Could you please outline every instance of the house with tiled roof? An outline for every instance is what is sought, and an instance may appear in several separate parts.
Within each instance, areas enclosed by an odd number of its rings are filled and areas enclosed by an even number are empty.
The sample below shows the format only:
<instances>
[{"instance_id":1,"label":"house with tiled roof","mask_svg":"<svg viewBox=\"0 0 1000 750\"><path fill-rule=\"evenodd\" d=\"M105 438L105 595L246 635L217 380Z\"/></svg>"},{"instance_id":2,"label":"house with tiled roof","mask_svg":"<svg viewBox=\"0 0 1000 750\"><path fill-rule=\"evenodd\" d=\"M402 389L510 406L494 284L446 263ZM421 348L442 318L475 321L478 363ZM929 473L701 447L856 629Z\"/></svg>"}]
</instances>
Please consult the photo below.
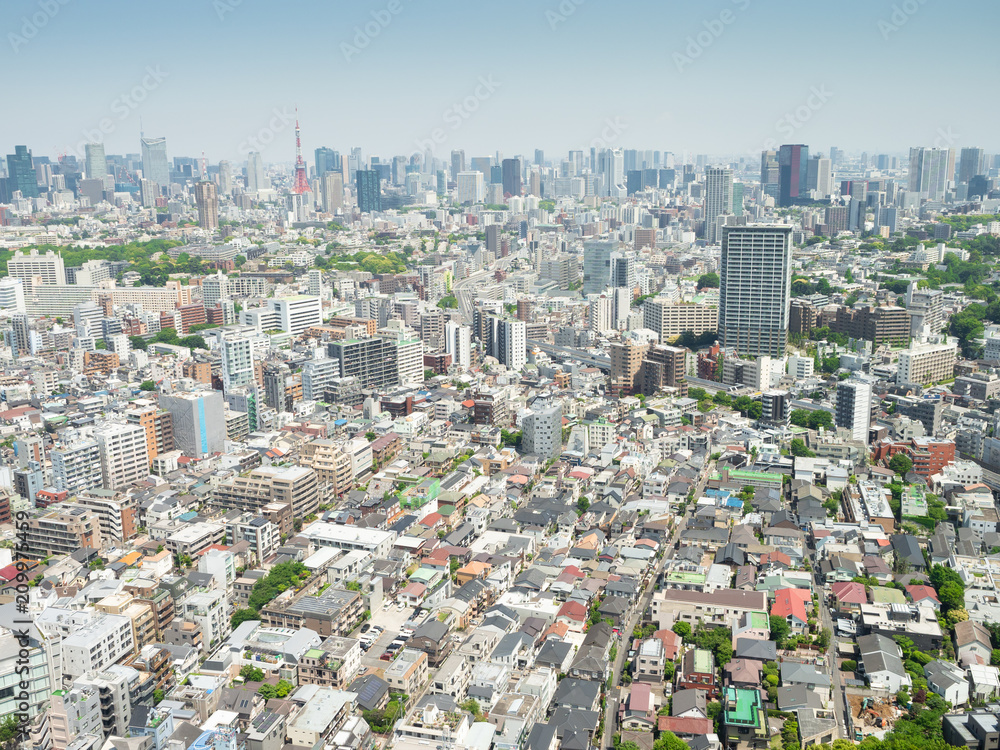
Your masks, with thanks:
<instances>
[{"instance_id":1,"label":"house with tiled roof","mask_svg":"<svg viewBox=\"0 0 1000 750\"><path fill-rule=\"evenodd\" d=\"M835 583L831 586L831 597L834 608L838 613L846 615L855 615L861 612L861 605L869 603L866 588L862 583L847 581Z\"/></svg>"},{"instance_id":2,"label":"house with tiled roof","mask_svg":"<svg viewBox=\"0 0 1000 750\"><path fill-rule=\"evenodd\" d=\"M770 614L785 619L793 633L802 634L806 632L808 625L808 616L807 607L811 602L811 592L805 589L782 588L775 591L775 598Z\"/></svg>"}]
</instances>

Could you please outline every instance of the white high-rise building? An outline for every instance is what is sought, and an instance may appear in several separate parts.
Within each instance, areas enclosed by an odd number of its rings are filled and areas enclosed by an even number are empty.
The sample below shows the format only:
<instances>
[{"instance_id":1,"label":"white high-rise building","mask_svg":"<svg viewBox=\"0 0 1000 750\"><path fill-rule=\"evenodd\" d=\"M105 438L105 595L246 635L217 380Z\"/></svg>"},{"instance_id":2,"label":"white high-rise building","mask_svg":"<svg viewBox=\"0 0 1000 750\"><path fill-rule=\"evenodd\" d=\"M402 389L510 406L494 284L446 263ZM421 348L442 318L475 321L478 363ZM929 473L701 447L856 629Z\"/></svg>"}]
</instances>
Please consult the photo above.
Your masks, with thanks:
<instances>
[{"instance_id":1,"label":"white high-rise building","mask_svg":"<svg viewBox=\"0 0 1000 750\"><path fill-rule=\"evenodd\" d=\"M137 425L106 423L95 430L94 434L99 449L103 488L110 490L115 490L146 478L149 474L149 462L145 428Z\"/></svg>"},{"instance_id":2,"label":"white high-rise building","mask_svg":"<svg viewBox=\"0 0 1000 750\"><path fill-rule=\"evenodd\" d=\"M720 280L719 334L721 346L750 357L765 356L784 357L787 343L790 303L791 263L791 227L774 225L724 226L722 234L722 254Z\"/></svg>"},{"instance_id":3,"label":"white high-rise building","mask_svg":"<svg viewBox=\"0 0 1000 750\"><path fill-rule=\"evenodd\" d=\"M471 328L452 321L447 321L444 326L445 348L445 353L452 355L452 364L466 370L471 366Z\"/></svg>"},{"instance_id":4,"label":"white high-rise building","mask_svg":"<svg viewBox=\"0 0 1000 750\"><path fill-rule=\"evenodd\" d=\"M143 172L143 177L154 181L161 187L165 188L169 186L170 169L167 154L165 138L143 138L141 140L141 152Z\"/></svg>"},{"instance_id":5,"label":"white high-rise building","mask_svg":"<svg viewBox=\"0 0 1000 750\"><path fill-rule=\"evenodd\" d=\"M332 384L334 380L340 377L340 364L338 360L326 357L305 362L302 366L302 378L303 400L323 400L326 389Z\"/></svg>"},{"instance_id":6,"label":"white high-rise building","mask_svg":"<svg viewBox=\"0 0 1000 750\"><path fill-rule=\"evenodd\" d=\"M51 250L41 255L37 249L32 249L28 255L18 250L7 264L8 276L21 280L29 285L35 277L40 277L41 283L55 285L66 285L66 279L65 266L62 257Z\"/></svg>"},{"instance_id":7,"label":"white high-rise building","mask_svg":"<svg viewBox=\"0 0 1000 750\"><path fill-rule=\"evenodd\" d=\"M526 363L526 322L518 320L504 319L490 316L491 333L487 353L497 359L499 363L512 370L520 370Z\"/></svg>"},{"instance_id":8,"label":"white high-rise building","mask_svg":"<svg viewBox=\"0 0 1000 750\"><path fill-rule=\"evenodd\" d=\"M224 391L228 394L230 389L254 383L254 368L253 343L250 337L228 334L224 330L220 330L217 335L217 345L221 355L221 371Z\"/></svg>"},{"instance_id":9,"label":"white high-rise building","mask_svg":"<svg viewBox=\"0 0 1000 750\"><path fill-rule=\"evenodd\" d=\"M23 283L20 279L10 277L6 277L0 280L0 310L5 310L11 313L26 313Z\"/></svg>"},{"instance_id":10,"label":"white high-rise building","mask_svg":"<svg viewBox=\"0 0 1000 750\"><path fill-rule=\"evenodd\" d=\"M53 484L57 490L65 491L72 496L88 490L102 487L103 482L100 452L97 442L91 440L72 441L61 447L50 451L52 466Z\"/></svg>"},{"instance_id":11,"label":"white high-rise building","mask_svg":"<svg viewBox=\"0 0 1000 750\"><path fill-rule=\"evenodd\" d=\"M221 300L228 298L229 294L229 290L228 277L220 271L215 274L207 276L202 280L202 297L204 306L208 309L215 308Z\"/></svg>"},{"instance_id":12,"label":"white high-rise building","mask_svg":"<svg viewBox=\"0 0 1000 750\"><path fill-rule=\"evenodd\" d=\"M705 237L710 244L716 244L719 239L718 223L715 219L721 215L733 213L733 171L728 168L722 168L708 167L706 171L705 222Z\"/></svg>"},{"instance_id":13,"label":"white high-rise building","mask_svg":"<svg viewBox=\"0 0 1000 750\"><path fill-rule=\"evenodd\" d=\"M322 192L323 208L326 213L334 213L343 207L344 197L344 184L342 172L327 172L322 177Z\"/></svg>"},{"instance_id":14,"label":"white high-rise building","mask_svg":"<svg viewBox=\"0 0 1000 750\"><path fill-rule=\"evenodd\" d=\"M521 451L526 455L533 455L543 458L555 458L561 453L562 443L562 411L560 404L537 403L532 406L531 412L522 418L522 442Z\"/></svg>"},{"instance_id":15,"label":"white high-rise building","mask_svg":"<svg viewBox=\"0 0 1000 750\"><path fill-rule=\"evenodd\" d=\"M308 294L322 299L324 296L323 271L320 269L310 269L307 274L307 282Z\"/></svg>"},{"instance_id":16,"label":"white high-rise building","mask_svg":"<svg viewBox=\"0 0 1000 750\"><path fill-rule=\"evenodd\" d=\"M292 297L272 299L268 300L268 307L277 313L280 329L297 337L308 328L322 324L322 310L321 301L318 296L298 295Z\"/></svg>"},{"instance_id":17,"label":"white high-rise building","mask_svg":"<svg viewBox=\"0 0 1000 750\"><path fill-rule=\"evenodd\" d=\"M613 321L613 303L612 298L602 294L591 298L589 308L589 315L588 326L590 330L599 335L614 328Z\"/></svg>"},{"instance_id":18,"label":"white high-rise building","mask_svg":"<svg viewBox=\"0 0 1000 750\"><path fill-rule=\"evenodd\" d=\"M478 171L464 171L457 174L457 185L456 202L460 205L467 203L475 205L484 202L485 194L484 174Z\"/></svg>"},{"instance_id":19,"label":"white high-rise building","mask_svg":"<svg viewBox=\"0 0 1000 750\"><path fill-rule=\"evenodd\" d=\"M908 191L923 194L932 201L936 201L944 199L949 182L954 179L955 161L955 149L929 148L910 148Z\"/></svg>"},{"instance_id":20,"label":"white high-rise building","mask_svg":"<svg viewBox=\"0 0 1000 750\"><path fill-rule=\"evenodd\" d=\"M838 383L835 422L838 427L844 427L850 430L853 439L867 443L871 414L872 387L870 383L854 378Z\"/></svg>"}]
</instances>

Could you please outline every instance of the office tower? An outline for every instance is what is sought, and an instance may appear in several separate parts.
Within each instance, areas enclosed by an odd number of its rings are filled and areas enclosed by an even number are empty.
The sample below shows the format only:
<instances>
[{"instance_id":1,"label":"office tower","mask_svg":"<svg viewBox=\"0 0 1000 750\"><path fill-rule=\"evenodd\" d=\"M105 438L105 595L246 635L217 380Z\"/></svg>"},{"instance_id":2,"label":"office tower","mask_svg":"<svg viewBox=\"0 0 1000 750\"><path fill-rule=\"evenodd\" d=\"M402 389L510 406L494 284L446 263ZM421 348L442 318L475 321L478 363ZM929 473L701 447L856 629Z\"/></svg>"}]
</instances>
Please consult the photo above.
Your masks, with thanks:
<instances>
[{"instance_id":1,"label":"office tower","mask_svg":"<svg viewBox=\"0 0 1000 750\"><path fill-rule=\"evenodd\" d=\"M66 285L65 265L62 257L50 250L40 255L37 249L32 249L28 255L18 250L7 263L8 275L13 278L19 279L29 285L35 277L39 277L42 284Z\"/></svg>"},{"instance_id":2,"label":"office tower","mask_svg":"<svg viewBox=\"0 0 1000 750\"><path fill-rule=\"evenodd\" d=\"M887 227L890 235L894 234L898 231L899 209L895 207L882 207L877 212L877 227Z\"/></svg>"},{"instance_id":3,"label":"office tower","mask_svg":"<svg viewBox=\"0 0 1000 750\"><path fill-rule=\"evenodd\" d=\"M181 450L185 455L194 458L203 458L214 453L225 452L226 429L223 392L212 390L161 394L158 405L171 414L175 449Z\"/></svg>"},{"instance_id":4,"label":"office tower","mask_svg":"<svg viewBox=\"0 0 1000 750\"><path fill-rule=\"evenodd\" d=\"M95 429L94 436L98 444L103 488L110 490L115 490L145 479L149 473L149 462L145 430L137 425L126 425L107 423ZM224 421L220 419L224 427Z\"/></svg>"},{"instance_id":5,"label":"office tower","mask_svg":"<svg viewBox=\"0 0 1000 750\"><path fill-rule=\"evenodd\" d=\"M232 177L232 166L230 161L222 159L219 163L219 191L224 195L230 195L233 186Z\"/></svg>"},{"instance_id":6,"label":"office tower","mask_svg":"<svg viewBox=\"0 0 1000 750\"><path fill-rule=\"evenodd\" d=\"M485 238L485 250L498 256L500 249L500 225L496 224L492 224L486 227Z\"/></svg>"},{"instance_id":7,"label":"office tower","mask_svg":"<svg viewBox=\"0 0 1000 750\"><path fill-rule=\"evenodd\" d=\"M194 184L195 198L199 216L199 225L204 229L210 232L218 229L218 205L217 188L214 182L202 181Z\"/></svg>"},{"instance_id":8,"label":"office tower","mask_svg":"<svg viewBox=\"0 0 1000 750\"><path fill-rule=\"evenodd\" d=\"M381 202L381 194L379 174L376 170L359 170L356 174L357 202L358 210L363 213L378 212L382 211Z\"/></svg>"},{"instance_id":9,"label":"office tower","mask_svg":"<svg viewBox=\"0 0 1000 750\"><path fill-rule=\"evenodd\" d=\"M260 153L255 151L250 151L247 156L247 162L246 166L247 176L247 191L253 193L266 189L270 186L267 183L264 171L262 157Z\"/></svg>"},{"instance_id":10,"label":"office tower","mask_svg":"<svg viewBox=\"0 0 1000 750\"><path fill-rule=\"evenodd\" d=\"M391 173L393 185L400 186L406 183L407 174L406 169L407 164L405 156L398 155L393 157L391 164Z\"/></svg>"},{"instance_id":11,"label":"office tower","mask_svg":"<svg viewBox=\"0 0 1000 750\"><path fill-rule=\"evenodd\" d=\"M471 328L449 320L444 326L445 353L452 355L452 364L464 370L471 366Z\"/></svg>"},{"instance_id":12,"label":"office tower","mask_svg":"<svg viewBox=\"0 0 1000 750\"><path fill-rule=\"evenodd\" d=\"M954 149L927 148L919 147L910 149L909 166L909 179L908 190L922 195L933 201L939 201L944 199L948 184L954 178Z\"/></svg>"},{"instance_id":13,"label":"office tower","mask_svg":"<svg viewBox=\"0 0 1000 750\"><path fill-rule=\"evenodd\" d=\"M504 159L501 166L503 191L506 196L520 196L522 191L521 166L521 162L519 158Z\"/></svg>"},{"instance_id":14,"label":"office tower","mask_svg":"<svg viewBox=\"0 0 1000 750\"><path fill-rule=\"evenodd\" d=\"M772 185L776 188L779 181L779 169L777 152L772 150L762 151L761 157L760 180L762 187Z\"/></svg>"},{"instance_id":15,"label":"office tower","mask_svg":"<svg viewBox=\"0 0 1000 750\"><path fill-rule=\"evenodd\" d=\"M10 313L26 313L23 283L20 279L9 276L0 280L0 310L4 310Z\"/></svg>"},{"instance_id":16,"label":"office tower","mask_svg":"<svg viewBox=\"0 0 1000 750\"><path fill-rule=\"evenodd\" d=\"M790 413L789 408L791 397L788 391L772 390L763 392L761 396L762 412L760 422L764 425L773 427L782 426L787 426Z\"/></svg>"},{"instance_id":17,"label":"office tower","mask_svg":"<svg viewBox=\"0 0 1000 750\"><path fill-rule=\"evenodd\" d=\"M716 220L719 215L733 214L732 198L733 188L733 174L731 169L708 167L706 171L705 220L705 237L710 244L717 244L719 237L718 224Z\"/></svg>"},{"instance_id":18,"label":"office tower","mask_svg":"<svg viewBox=\"0 0 1000 750\"><path fill-rule=\"evenodd\" d=\"M319 297L306 295L297 295L289 297L268 299L268 310L274 314L275 321L280 329L295 336L302 334L308 328L322 324L322 305Z\"/></svg>"},{"instance_id":19,"label":"office tower","mask_svg":"<svg viewBox=\"0 0 1000 750\"><path fill-rule=\"evenodd\" d=\"M816 156L808 160L807 171L807 190L817 192L816 197L822 199L828 198L832 192L832 176L830 160Z\"/></svg>"},{"instance_id":20,"label":"office tower","mask_svg":"<svg viewBox=\"0 0 1000 750\"><path fill-rule=\"evenodd\" d=\"M779 185L778 190L779 206L790 206L799 200L807 197L807 178L809 154L808 146L800 144L790 145L781 145L778 154Z\"/></svg>"},{"instance_id":21,"label":"office tower","mask_svg":"<svg viewBox=\"0 0 1000 750\"><path fill-rule=\"evenodd\" d=\"M87 143L85 146L85 171L88 178L102 180L108 174L104 143Z\"/></svg>"},{"instance_id":22,"label":"office tower","mask_svg":"<svg viewBox=\"0 0 1000 750\"><path fill-rule=\"evenodd\" d=\"M644 190L644 176L642 171L638 170L630 170L626 172L626 191L628 195L633 195Z\"/></svg>"},{"instance_id":23,"label":"office tower","mask_svg":"<svg viewBox=\"0 0 1000 750\"><path fill-rule=\"evenodd\" d=\"M457 192L456 197L457 203L461 205L468 203L473 205L478 204L483 202L485 195L485 190L484 177L482 173L477 171L463 171L458 174L457 179Z\"/></svg>"},{"instance_id":24,"label":"office tower","mask_svg":"<svg viewBox=\"0 0 1000 750\"><path fill-rule=\"evenodd\" d=\"M986 173L985 162L985 151L981 148L970 147L961 149L958 182L968 184L972 178L978 175L982 175Z\"/></svg>"},{"instance_id":25,"label":"office tower","mask_svg":"<svg viewBox=\"0 0 1000 750\"><path fill-rule=\"evenodd\" d=\"M141 146L143 177L153 180L162 188L168 188L170 172L167 155L165 138L148 138L142 137Z\"/></svg>"},{"instance_id":26,"label":"office tower","mask_svg":"<svg viewBox=\"0 0 1000 750\"><path fill-rule=\"evenodd\" d=\"M831 237L835 236L840 232L848 230L849 220L849 211L848 206L828 206L825 211L825 222L828 232Z\"/></svg>"},{"instance_id":27,"label":"office tower","mask_svg":"<svg viewBox=\"0 0 1000 750\"><path fill-rule=\"evenodd\" d=\"M540 149L535 149L534 156L534 164L538 166L544 166L544 151Z\"/></svg>"},{"instance_id":28,"label":"office tower","mask_svg":"<svg viewBox=\"0 0 1000 750\"><path fill-rule=\"evenodd\" d=\"M977 175L970 180L967 194L970 198L974 196L978 196L982 198L988 197L990 192L989 183L989 179L983 175Z\"/></svg>"},{"instance_id":29,"label":"office tower","mask_svg":"<svg viewBox=\"0 0 1000 750\"><path fill-rule=\"evenodd\" d=\"M340 171L327 171L322 177L322 196L324 212L329 213L335 213L343 207L344 189L343 176Z\"/></svg>"},{"instance_id":30,"label":"office tower","mask_svg":"<svg viewBox=\"0 0 1000 750\"><path fill-rule=\"evenodd\" d=\"M589 307L588 320L589 329L599 336L603 333L613 329L613 301L609 296L602 295L591 298Z\"/></svg>"},{"instance_id":31,"label":"office tower","mask_svg":"<svg viewBox=\"0 0 1000 750\"><path fill-rule=\"evenodd\" d=\"M37 198L40 193L37 182L37 174L33 164L31 152L26 146L20 145L15 147L15 153L7 155L7 168L8 176L6 181L8 201L15 191L20 191L23 198Z\"/></svg>"},{"instance_id":32,"label":"office tower","mask_svg":"<svg viewBox=\"0 0 1000 750\"><path fill-rule=\"evenodd\" d=\"M838 383L836 399L835 425L849 429L853 439L867 444L871 413L872 387L870 383L854 378Z\"/></svg>"},{"instance_id":33,"label":"office tower","mask_svg":"<svg viewBox=\"0 0 1000 750\"><path fill-rule=\"evenodd\" d=\"M582 291L583 295L600 294L611 284L611 264L612 254L617 246L617 241L593 240L584 242L584 275Z\"/></svg>"},{"instance_id":34,"label":"office tower","mask_svg":"<svg viewBox=\"0 0 1000 750\"><path fill-rule=\"evenodd\" d=\"M537 168L532 168L529 173L529 179L528 194L537 197L541 197L541 175Z\"/></svg>"},{"instance_id":35,"label":"office tower","mask_svg":"<svg viewBox=\"0 0 1000 750\"><path fill-rule=\"evenodd\" d=\"M502 193L503 177L503 173L502 166L498 165L493 165L489 167L490 184L496 184L501 186L501 191Z\"/></svg>"},{"instance_id":36,"label":"office tower","mask_svg":"<svg viewBox=\"0 0 1000 750\"><path fill-rule=\"evenodd\" d=\"M342 378L355 377L361 389L371 389L384 392L395 388L399 383L395 343L389 339L380 337L331 342L327 345L329 357L338 362Z\"/></svg>"},{"instance_id":37,"label":"office tower","mask_svg":"<svg viewBox=\"0 0 1000 750\"><path fill-rule=\"evenodd\" d=\"M340 155L336 150L326 147L320 147L315 149L314 153L315 169L315 175L320 178L329 172L342 172L342 163Z\"/></svg>"},{"instance_id":38,"label":"office tower","mask_svg":"<svg viewBox=\"0 0 1000 750\"><path fill-rule=\"evenodd\" d=\"M451 170L452 178L457 181L458 175L466 171L465 164L466 162L464 150L453 150L451 153Z\"/></svg>"},{"instance_id":39,"label":"office tower","mask_svg":"<svg viewBox=\"0 0 1000 750\"><path fill-rule=\"evenodd\" d=\"M562 410L559 403L552 404L542 401L537 401L532 406L530 412L522 418L522 435L521 452L525 455L532 455L544 459L559 457L562 450Z\"/></svg>"},{"instance_id":40,"label":"office tower","mask_svg":"<svg viewBox=\"0 0 1000 750\"><path fill-rule=\"evenodd\" d=\"M724 227L722 231L722 245L719 332L721 345L742 355L753 357L763 356L784 357L787 340L790 300L791 258L791 226L752 225Z\"/></svg>"},{"instance_id":41,"label":"office tower","mask_svg":"<svg viewBox=\"0 0 1000 750\"><path fill-rule=\"evenodd\" d=\"M18 355L32 353L32 333L29 316L24 313L16 313L10 317L11 327L11 337L10 344L14 353Z\"/></svg>"}]
</instances>

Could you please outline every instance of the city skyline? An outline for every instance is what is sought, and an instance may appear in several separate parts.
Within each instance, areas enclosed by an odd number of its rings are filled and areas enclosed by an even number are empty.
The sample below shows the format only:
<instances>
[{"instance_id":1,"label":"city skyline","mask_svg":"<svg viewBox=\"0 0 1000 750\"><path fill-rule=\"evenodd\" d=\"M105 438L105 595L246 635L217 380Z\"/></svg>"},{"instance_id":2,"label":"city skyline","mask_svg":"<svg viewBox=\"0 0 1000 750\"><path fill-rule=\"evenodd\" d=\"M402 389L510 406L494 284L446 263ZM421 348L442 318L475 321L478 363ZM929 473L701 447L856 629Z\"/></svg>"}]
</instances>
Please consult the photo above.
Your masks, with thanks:
<instances>
[{"instance_id":1,"label":"city skyline","mask_svg":"<svg viewBox=\"0 0 1000 750\"><path fill-rule=\"evenodd\" d=\"M21 91L58 91L59 97L30 97L36 121L29 134L13 118L0 125L5 150L27 141L34 154L54 157L100 135L108 153L134 153L140 135L168 138L170 156L207 154L209 161L245 159L252 140L264 143L263 161L290 164L294 158L294 112L298 108L306 154L323 145L387 154L411 154L429 142L441 159L455 147L474 153L531 154L536 147L555 154L599 144L729 156L751 154L772 143L803 142L825 151L831 143L847 150L904 153L911 145L1000 148L987 123L995 119L997 106L961 80L946 79L950 96L963 103L960 111L928 107L926 94L945 82L944 73L912 75L911 54L959 29L957 14L935 4L845 4L833 15L781 1L762 7L745 0L672 8L637 1L611 18L598 3L576 0L539 4L520 2L484 8L443 1L415 12L410 0L393 0L373 6L334 9L311 2L282 17L238 0L179 3L177 17L163 18L153 8L111 1L101 14L86 14L78 4L55 2L48 13L36 2L14 2L6 10L10 28L3 56L18 70ZM580 40L599 36L621 39L625 49L642 21L657 43L635 59L646 75L618 65L591 64L578 79L561 71L581 55ZM74 87L59 83L64 71L78 65L113 17L116 37L141 36L141 50L133 58L93 69L94 75ZM739 119L700 104L710 91L713 101L725 99L727 81L740 85L734 73L747 68L774 82L767 95L742 95ZM966 66L990 70L988 24L962 26ZM891 83L892 99L886 99L883 87L853 85L870 71L867 58L880 54L879 78ZM833 42L831 64L807 64L824 42ZM502 52L511 40L536 55L483 54L492 48ZM748 41L778 34L781 44L751 46ZM259 58L270 49L286 62L275 66ZM454 31L457 18L467 31ZM745 66L752 48L754 67Z\"/></svg>"}]
</instances>

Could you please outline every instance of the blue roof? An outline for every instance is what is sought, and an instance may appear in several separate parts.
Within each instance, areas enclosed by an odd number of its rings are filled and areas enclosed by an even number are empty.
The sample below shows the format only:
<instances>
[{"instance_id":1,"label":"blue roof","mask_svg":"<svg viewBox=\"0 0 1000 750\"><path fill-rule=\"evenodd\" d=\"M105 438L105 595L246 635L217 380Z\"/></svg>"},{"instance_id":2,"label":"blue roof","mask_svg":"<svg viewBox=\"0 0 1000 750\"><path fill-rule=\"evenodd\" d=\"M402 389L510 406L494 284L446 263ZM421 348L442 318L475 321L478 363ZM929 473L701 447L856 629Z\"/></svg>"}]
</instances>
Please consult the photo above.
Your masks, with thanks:
<instances>
[{"instance_id":1,"label":"blue roof","mask_svg":"<svg viewBox=\"0 0 1000 750\"><path fill-rule=\"evenodd\" d=\"M194 519L198 515L196 511L190 511L185 513L178 517L178 519L184 521L188 521Z\"/></svg>"},{"instance_id":2,"label":"blue roof","mask_svg":"<svg viewBox=\"0 0 1000 750\"><path fill-rule=\"evenodd\" d=\"M347 423L347 419L337 419L339 420L335 420L334 424L337 426L341 426Z\"/></svg>"}]
</instances>

